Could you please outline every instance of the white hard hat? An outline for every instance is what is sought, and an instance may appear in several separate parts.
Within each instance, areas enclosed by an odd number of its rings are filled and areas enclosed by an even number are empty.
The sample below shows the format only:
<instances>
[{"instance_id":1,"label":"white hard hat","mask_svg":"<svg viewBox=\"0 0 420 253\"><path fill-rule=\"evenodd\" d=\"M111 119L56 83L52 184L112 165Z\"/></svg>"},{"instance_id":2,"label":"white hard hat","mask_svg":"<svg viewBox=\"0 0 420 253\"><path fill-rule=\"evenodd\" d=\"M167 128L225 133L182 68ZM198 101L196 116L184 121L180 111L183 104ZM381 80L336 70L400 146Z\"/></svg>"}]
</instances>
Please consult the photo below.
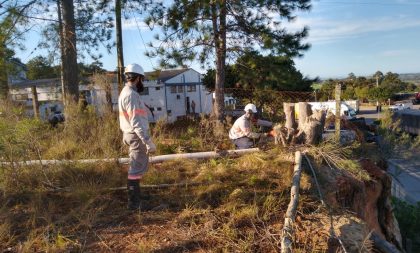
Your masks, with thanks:
<instances>
[{"instance_id":1,"label":"white hard hat","mask_svg":"<svg viewBox=\"0 0 420 253\"><path fill-rule=\"evenodd\" d=\"M145 75L144 72L143 68L139 65L135 63L127 65L125 69L124 74L129 73L135 73L143 76Z\"/></svg>"},{"instance_id":2,"label":"white hard hat","mask_svg":"<svg viewBox=\"0 0 420 253\"><path fill-rule=\"evenodd\" d=\"M257 109L255 105L250 103L246 105L244 109L244 111L248 112L250 109L253 113L257 113Z\"/></svg>"}]
</instances>

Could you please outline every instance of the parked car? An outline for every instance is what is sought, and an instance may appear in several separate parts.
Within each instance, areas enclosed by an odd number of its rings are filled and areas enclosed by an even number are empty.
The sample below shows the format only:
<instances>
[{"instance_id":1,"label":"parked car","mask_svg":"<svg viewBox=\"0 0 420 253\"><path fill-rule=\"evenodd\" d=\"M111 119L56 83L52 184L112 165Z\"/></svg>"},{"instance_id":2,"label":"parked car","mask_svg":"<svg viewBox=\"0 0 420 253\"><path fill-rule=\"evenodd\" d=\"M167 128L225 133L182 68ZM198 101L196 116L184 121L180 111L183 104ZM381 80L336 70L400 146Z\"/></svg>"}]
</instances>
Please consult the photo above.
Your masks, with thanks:
<instances>
[{"instance_id":1,"label":"parked car","mask_svg":"<svg viewBox=\"0 0 420 253\"><path fill-rule=\"evenodd\" d=\"M411 106L407 104L400 103L396 103L396 104L389 106L389 110L393 112L407 109L411 109Z\"/></svg>"}]
</instances>

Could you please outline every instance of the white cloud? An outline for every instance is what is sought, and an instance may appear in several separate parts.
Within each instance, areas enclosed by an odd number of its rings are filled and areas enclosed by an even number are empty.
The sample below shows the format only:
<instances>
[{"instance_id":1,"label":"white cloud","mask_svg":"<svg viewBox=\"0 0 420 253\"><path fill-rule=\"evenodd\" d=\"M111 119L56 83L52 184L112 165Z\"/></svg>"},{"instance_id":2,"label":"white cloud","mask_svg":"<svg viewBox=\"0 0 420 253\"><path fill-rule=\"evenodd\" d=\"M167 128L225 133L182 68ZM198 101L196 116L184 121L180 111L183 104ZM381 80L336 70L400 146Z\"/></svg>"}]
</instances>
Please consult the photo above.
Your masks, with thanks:
<instances>
[{"instance_id":1,"label":"white cloud","mask_svg":"<svg viewBox=\"0 0 420 253\"><path fill-rule=\"evenodd\" d=\"M388 57L393 57L406 56L411 54L414 52L411 50L407 50L401 49L403 50L387 50L382 52L381 51L379 55L381 56Z\"/></svg>"},{"instance_id":2,"label":"white cloud","mask_svg":"<svg viewBox=\"0 0 420 253\"><path fill-rule=\"evenodd\" d=\"M125 30L138 30L136 29L145 30L150 30L146 23L137 18L130 18L128 19L123 19L122 22L122 29Z\"/></svg>"},{"instance_id":3,"label":"white cloud","mask_svg":"<svg viewBox=\"0 0 420 253\"><path fill-rule=\"evenodd\" d=\"M299 17L293 22L286 25L287 28L292 31L300 29L307 25L310 28L308 41L312 43L326 43L344 39L357 37L368 33L377 32L385 32L408 28L420 27L420 19L404 16L400 16L398 17L368 18L360 18L356 20L337 20L321 18L305 18Z\"/></svg>"}]
</instances>

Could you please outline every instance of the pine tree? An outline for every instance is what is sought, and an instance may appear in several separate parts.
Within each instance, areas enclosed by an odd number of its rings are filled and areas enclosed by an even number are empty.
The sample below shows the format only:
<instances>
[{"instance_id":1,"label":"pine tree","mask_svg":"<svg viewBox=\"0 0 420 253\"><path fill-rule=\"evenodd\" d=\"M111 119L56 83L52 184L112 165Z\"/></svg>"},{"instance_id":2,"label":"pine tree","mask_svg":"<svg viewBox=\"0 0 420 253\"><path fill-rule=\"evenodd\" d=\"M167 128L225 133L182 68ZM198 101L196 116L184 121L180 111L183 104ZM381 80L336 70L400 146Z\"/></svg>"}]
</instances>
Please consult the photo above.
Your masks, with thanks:
<instances>
[{"instance_id":1,"label":"pine tree","mask_svg":"<svg viewBox=\"0 0 420 253\"><path fill-rule=\"evenodd\" d=\"M161 25L164 33L155 37L161 42L148 56L162 56L161 64L167 66L184 65L186 61L192 61L198 58L203 65L209 65L214 58L216 72L215 83L215 91L216 97L214 109L217 120L222 121L224 117L224 95L225 67L227 57L236 58L244 52L256 48L263 52L273 53L277 55L298 56L310 46L300 41L307 35L307 29L292 33L287 32L281 25L281 21L295 18L293 13L299 10L310 10L310 0L263 0L257 1L245 0L241 1L227 0L174 0L172 4L168 7L157 6L151 13L150 17L145 20L148 26Z\"/></svg>"},{"instance_id":2,"label":"pine tree","mask_svg":"<svg viewBox=\"0 0 420 253\"><path fill-rule=\"evenodd\" d=\"M28 22L24 14L29 11L29 7L33 5L35 1L26 1L23 3L17 0L12 1L3 1L0 4L0 98L5 100L8 96L9 87L8 84L8 74L14 71L14 66L11 62L14 55L14 50L11 49L19 45L25 30L21 28Z\"/></svg>"}]
</instances>

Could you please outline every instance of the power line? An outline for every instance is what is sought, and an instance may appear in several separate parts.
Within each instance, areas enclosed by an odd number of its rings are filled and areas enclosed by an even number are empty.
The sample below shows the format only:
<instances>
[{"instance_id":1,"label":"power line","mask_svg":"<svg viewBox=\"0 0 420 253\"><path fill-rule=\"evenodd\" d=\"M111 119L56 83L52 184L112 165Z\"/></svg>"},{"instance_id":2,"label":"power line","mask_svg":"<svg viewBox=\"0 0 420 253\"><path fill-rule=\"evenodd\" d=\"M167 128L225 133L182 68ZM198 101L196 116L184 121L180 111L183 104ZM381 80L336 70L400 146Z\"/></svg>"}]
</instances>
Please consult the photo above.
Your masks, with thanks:
<instances>
[{"instance_id":1,"label":"power line","mask_svg":"<svg viewBox=\"0 0 420 253\"><path fill-rule=\"evenodd\" d=\"M147 52L147 49L146 44L143 38L139 25L137 21L137 19L132 10L130 8L130 11L135 21L136 25L138 31L144 47ZM146 55L149 60L151 65L153 69L155 69L154 65L149 55Z\"/></svg>"}]
</instances>

